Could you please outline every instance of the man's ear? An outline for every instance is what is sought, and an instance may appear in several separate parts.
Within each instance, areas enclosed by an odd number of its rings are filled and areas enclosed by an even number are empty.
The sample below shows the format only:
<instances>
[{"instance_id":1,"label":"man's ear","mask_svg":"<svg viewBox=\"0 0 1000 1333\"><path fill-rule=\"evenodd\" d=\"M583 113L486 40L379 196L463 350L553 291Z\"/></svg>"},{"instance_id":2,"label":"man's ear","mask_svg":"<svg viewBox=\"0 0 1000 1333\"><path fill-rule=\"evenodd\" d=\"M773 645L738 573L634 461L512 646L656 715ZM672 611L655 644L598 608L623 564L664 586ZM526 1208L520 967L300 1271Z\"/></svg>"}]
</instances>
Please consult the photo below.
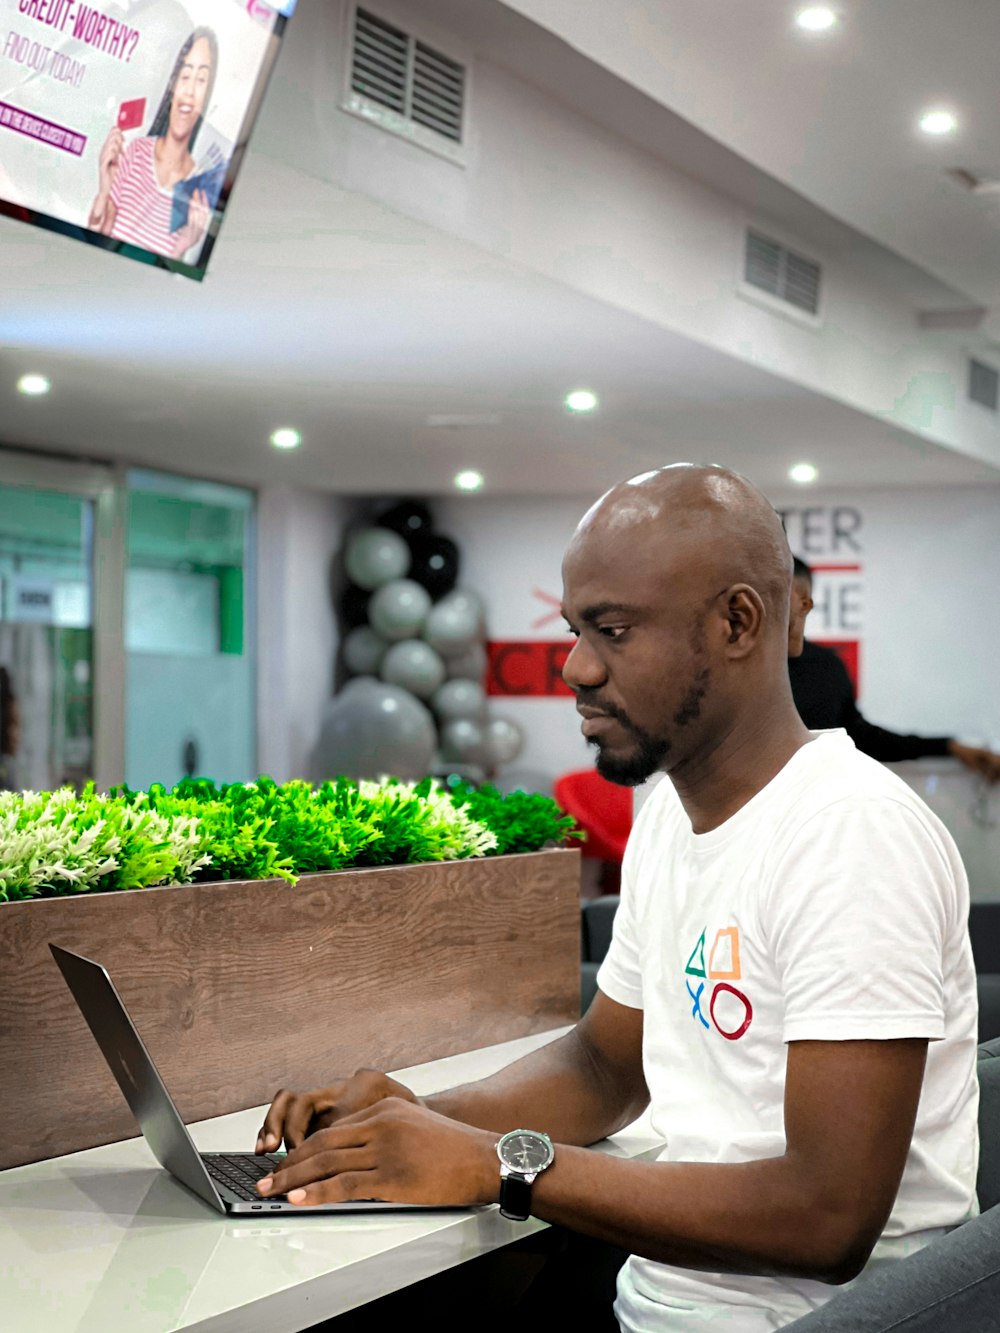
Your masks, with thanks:
<instances>
[{"instance_id":1,"label":"man's ear","mask_svg":"<svg viewBox=\"0 0 1000 1333\"><path fill-rule=\"evenodd\" d=\"M726 651L731 660L748 656L756 646L762 631L765 619L765 609L762 599L755 589L745 584L732 585L724 595L726 617L729 627Z\"/></svg>"}]
</instances>

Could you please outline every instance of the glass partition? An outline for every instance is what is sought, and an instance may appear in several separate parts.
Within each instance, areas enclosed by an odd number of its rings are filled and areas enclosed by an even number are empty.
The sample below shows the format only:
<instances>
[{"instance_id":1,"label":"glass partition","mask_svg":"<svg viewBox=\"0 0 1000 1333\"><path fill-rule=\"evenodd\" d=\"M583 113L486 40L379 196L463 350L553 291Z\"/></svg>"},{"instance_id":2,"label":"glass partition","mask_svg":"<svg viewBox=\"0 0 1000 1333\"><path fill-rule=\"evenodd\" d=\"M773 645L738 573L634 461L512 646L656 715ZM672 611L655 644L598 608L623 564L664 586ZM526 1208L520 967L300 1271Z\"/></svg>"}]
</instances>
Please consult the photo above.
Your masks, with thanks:
<instances>
[{"instance_id":1,"label":"glass partition","mask_svg":"<svg viewBox=\"0 0 1000 1333\"><path fill-rule=\"evenodd\" d=\"M93 643L92 616L94 500L82 496L28 486L0 484L0 789L49 790L68 783L78 787L93 775Z\"/></svg>"},{"instance_id":2,"label":"glass partition","mask_svg":"<svg viewBox=\"0 0 1000 1333\"><path fill-rule=\"evenodd\" d=\"M251 603L249 580L253 519L252 491L137 470L128 474L125 595L126 707L125 780L131 788L144 788L154 781L171 785L185 775L209 776L219 781L250 781L255 775L256 749L253 656L250 645Z\"/></svg>"}]
</instances>

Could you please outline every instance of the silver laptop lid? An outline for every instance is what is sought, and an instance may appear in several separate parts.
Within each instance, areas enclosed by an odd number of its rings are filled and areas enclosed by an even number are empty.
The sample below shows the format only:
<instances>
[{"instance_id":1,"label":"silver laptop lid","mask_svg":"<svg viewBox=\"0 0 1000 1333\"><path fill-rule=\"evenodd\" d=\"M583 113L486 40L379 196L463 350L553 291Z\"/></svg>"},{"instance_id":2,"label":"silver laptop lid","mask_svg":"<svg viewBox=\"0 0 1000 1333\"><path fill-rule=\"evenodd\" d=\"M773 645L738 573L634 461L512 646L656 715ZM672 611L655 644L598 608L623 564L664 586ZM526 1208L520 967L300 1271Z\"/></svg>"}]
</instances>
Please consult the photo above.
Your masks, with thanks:
<instances>
[{"instance_id":1,"label":"silver laptop lid","mask_svg":"<svg viewBox=\"0 0 1000 1333\"><path fill-rule=\"evenodd\" d=\"M49 947L150 1148L162 1166L220 1212L228 1211L207 1171L188 1132L105 967L51 943Z\"/></svg>"}]
</instances>

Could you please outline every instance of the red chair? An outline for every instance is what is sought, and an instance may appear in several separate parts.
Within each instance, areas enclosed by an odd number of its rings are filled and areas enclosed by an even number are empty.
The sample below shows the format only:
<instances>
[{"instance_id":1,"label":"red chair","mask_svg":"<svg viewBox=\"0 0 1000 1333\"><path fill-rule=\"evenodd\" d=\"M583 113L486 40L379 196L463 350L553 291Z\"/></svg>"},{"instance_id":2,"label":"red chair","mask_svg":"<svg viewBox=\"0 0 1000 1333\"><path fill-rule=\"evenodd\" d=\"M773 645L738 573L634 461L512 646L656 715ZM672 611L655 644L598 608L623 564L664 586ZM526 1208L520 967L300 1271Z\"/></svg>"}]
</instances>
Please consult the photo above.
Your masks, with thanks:
<instances>
[{"instance_id":1,"label":"red chair","mask_svg":"<svg viewBox=\"0 0 1000 1333\"><path fill-rule=\"evenodd\" d=\"M602 892L619 892L621 864L633 817L633 789L610 782L592 768L563 774L553 783L553 796L559 806L587 832L587 840L581 844L582 856L601 860L604 864L601 883Z\"/></svg>"}]
</instances>

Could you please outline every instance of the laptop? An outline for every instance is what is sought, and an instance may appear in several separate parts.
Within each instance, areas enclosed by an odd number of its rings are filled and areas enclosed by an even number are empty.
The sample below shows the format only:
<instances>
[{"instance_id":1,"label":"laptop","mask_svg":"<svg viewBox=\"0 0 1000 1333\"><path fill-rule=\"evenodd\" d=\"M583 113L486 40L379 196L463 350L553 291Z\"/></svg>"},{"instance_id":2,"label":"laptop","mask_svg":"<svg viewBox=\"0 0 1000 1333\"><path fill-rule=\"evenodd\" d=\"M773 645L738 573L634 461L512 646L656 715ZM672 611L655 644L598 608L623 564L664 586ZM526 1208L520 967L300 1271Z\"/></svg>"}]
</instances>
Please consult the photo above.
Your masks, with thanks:
<instances>
[{"instance_id":1,"label":"laptop","mask_svg":"<svg viewBox=\"0 0 1000 1333\"><path fill-rule=\"evenodd\" d=\"M272 1215L313 1213L445 1211L439 1206L364 1200L306 1206L290 1204L285 1196L261 1197L255 1189L255 1182L271 1172L286 1154L275 1153L258 1156L251 1152L199 1153L105 967L51 943L49 947L122 1092L154 1156L169 1174L219 1212L229 1215Z\"/></svg>"}]
</instances>

